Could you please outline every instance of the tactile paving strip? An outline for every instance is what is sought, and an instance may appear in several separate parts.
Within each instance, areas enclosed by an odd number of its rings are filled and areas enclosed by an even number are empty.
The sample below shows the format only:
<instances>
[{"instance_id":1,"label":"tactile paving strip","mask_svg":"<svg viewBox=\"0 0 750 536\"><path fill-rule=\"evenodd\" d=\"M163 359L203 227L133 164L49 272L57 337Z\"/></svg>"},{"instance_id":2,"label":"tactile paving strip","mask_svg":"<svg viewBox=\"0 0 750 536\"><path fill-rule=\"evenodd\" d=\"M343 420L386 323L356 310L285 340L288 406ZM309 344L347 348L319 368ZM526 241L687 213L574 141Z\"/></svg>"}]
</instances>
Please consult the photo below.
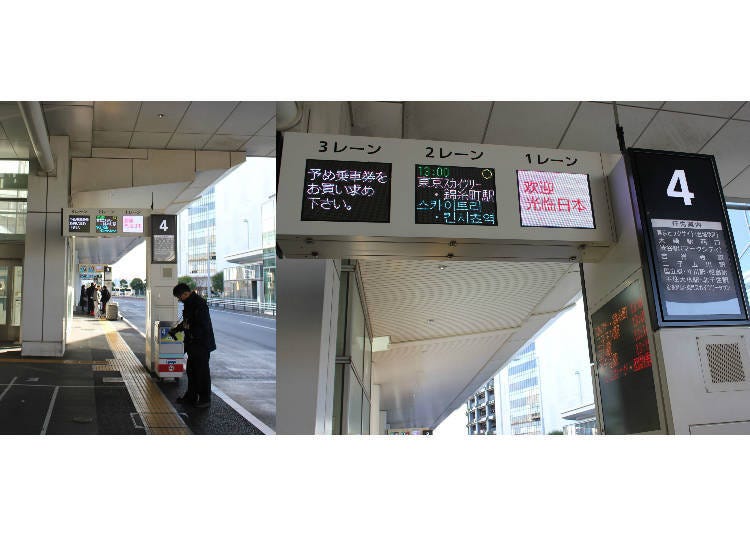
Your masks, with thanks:
<instances>
[{"instance_id":1,"label":"tactile paving strip","mask_svg":"<svg viewBox=\"0 0 750 536\"><path fill-rule=\"evenodd\" d=\"M147 434L167 434L178 435L192 433L158 387L152 382L149 374L143 368L139 360L122 338L116 329L108 322L102 319L100 323L114 358L108 362L115 370L120 372L132 401L145 427Z\"/></svg>"}]
</instances>

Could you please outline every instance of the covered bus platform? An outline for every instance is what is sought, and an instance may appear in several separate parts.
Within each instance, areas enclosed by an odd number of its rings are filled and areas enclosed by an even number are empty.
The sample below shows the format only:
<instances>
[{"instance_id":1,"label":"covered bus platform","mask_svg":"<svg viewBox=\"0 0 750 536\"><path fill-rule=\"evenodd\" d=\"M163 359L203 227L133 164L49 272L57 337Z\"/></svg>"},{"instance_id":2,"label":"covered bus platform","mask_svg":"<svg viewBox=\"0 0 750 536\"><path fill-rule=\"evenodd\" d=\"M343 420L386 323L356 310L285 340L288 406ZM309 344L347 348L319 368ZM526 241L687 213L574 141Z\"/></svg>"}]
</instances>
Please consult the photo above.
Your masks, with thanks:
<instances>
[{"instance_id":1,"label":"covered bus platform","mask_svg":"<svg viewBox=\"0 0 750 536\"><path fill-rule=\"evenodd\" d=\"M606 433L727 434L750 432L750 398L747 305L743 278L726 221L726 202L742 208L750 198L750 105L746 102L288 102L279 104L280 156L278 239L283 258L279 263L280 330L296 336L280 338L278 353L278 434L383 434L392 429L434 429L559 315L584 295L596 413ZM451 173L474 173L472 185L494 176L496 206L475 205L488 226L447 220L450 207L442 214L422 189L434 187L440 199L453 199L437 184ZM688 282L679 260L657 235L674 241L673 233L703 233L697 240L713 240L723 252L701 251L694 263L719 261L689 276L712 279ZM542 199L561 178L580 185L592 203L588 221L571 218L567 199L555 199L554 209L568 209L561 221L542 214ZM646 179L644 159L654 156L681 162ZM642 167L626 169L616 128L622 127L624 148L636 148L631 158ZM638 178L640 191L657 183L658 204L637 196L632 188ZM710 161L712 154L716 168L697 173L689 164ZM628 359L616 347L625 332L631 338ZM523 198L526 186L539 197ZM661 209L673 210L666 216L653 216ZM356 182L371 173L370 183ZM683 280L671 279L679 268Z\"/></svg>"},{"instance_id":2,"label":"covered bus platform","mask_svg":"<svg viewBox=\"0 0 750 536\"><path fill-rule=\"evenodd\" d=\"M184 376L173 382L157 382L154 374L157 358L151 335L154 321L177 321L179 309L170 289L177 281L176 246L165 259L153 254L148 220L150 215L170 216L178 213L249 156L272 155L275 106L268 102L4 102L0 103L0 160L4 203L0 239L0 283L5 287L0 314L2 354L0 358L0 434L235 434L269 433L268 427L253 424L232 402L214 395L210 409L202 411L174 403L187 382ZM146 336L124 322L114 322L77 314L81 282L80 264L112 265L144 240L147 250ZM93 216L84 230L63 219L68 214L135 214L141 217L129 233L120 225L98 235Z\"/></svg>"}]
</instances>

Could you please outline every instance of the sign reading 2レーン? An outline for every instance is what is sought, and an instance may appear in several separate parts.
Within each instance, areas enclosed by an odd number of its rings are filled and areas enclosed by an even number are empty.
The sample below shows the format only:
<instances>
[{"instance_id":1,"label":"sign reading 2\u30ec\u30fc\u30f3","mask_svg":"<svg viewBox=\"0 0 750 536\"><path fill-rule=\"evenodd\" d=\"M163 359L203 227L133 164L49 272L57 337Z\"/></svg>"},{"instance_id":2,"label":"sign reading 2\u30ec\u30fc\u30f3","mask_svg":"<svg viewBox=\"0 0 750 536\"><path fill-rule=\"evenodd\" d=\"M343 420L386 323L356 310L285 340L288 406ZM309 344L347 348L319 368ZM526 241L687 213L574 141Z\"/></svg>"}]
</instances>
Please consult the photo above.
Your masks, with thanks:
<instances>
[{"instance_id":1,"label":"sign reading 2\u30ec\u30fc\u30f3","mask_svg":"<svg viewBox=\"0 0 750 536\"><path fill-rule=\"evenodd\" d=\"M744 289L737 268L737 257L729 226L717 170L713 156L637 149L628 149L643 228L644 238L652 282L656 319L658 326L704 323L747 323L747 309Z\"/></svg>"}]
</instances>

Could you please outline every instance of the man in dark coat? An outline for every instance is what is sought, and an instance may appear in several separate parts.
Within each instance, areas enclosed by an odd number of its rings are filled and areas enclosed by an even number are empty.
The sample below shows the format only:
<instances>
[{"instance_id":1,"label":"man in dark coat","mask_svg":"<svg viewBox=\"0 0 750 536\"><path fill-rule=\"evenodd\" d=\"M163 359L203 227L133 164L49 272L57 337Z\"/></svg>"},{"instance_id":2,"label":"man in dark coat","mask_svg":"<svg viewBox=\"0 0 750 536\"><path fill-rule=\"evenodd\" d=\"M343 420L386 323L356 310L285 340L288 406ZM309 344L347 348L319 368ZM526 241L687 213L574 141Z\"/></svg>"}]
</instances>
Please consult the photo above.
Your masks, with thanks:
<instances>
[{"instance_id":1,"label":"man in dark coat","mask_svg":"<svg viewBox=\"0 0 750 536\"><path fill-rule=\"evenodd\" d=\"M96 290L94 283L92 282L88 288L86 289L86 293L88 305L88 316L94 316L94 301Z\"/></svg>"},{"instance_id":2,"label":"man in dark coat","mask_svg":"<svg viewBox=\"0 0 750 536\"><path fill-rule=\"evenodd\" d=\"M111 299L111 294L106 285L102 285L101 292L102 299L101 300L102 313L104 314L106 319L106 309L108 301Z\"/></svg>"},{"instance_id":3,"label":"man in dark coat","mask_svg":"<svg viewBox=\"0 0 750 536\"><path fill-rule=\"evenodd\" d=\"M216 349L215 339L207 303L203 298L194 292L184 283L180 283L173 288L173 295L183 303L183 320L169 331L173 339L178 331L185 331L184 342L185 350L188 355L187 364L188 388L182 396L177 398L178 403L191 403L200 408L207 408L210 404L211 385L209 364L210 352Z\"/></svg>"}]
</instances>

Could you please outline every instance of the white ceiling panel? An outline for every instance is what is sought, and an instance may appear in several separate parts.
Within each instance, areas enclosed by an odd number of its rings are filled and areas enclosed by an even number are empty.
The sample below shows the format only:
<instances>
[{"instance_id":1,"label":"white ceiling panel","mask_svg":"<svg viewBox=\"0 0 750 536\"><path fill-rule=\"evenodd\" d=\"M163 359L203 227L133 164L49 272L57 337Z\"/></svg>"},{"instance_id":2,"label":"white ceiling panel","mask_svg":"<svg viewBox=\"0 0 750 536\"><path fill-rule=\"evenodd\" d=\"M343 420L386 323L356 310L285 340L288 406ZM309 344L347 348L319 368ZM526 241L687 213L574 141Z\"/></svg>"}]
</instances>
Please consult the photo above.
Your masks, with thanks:
<instances>
[{"instance_id":1,"label":"white ceiling panel","mask_svg":"<svg viewBox=\"0 0 750 536\"><path fill-rule=\"evenodd\" d=\"M642 148L660 149L687 152L697 152L719 129L727 121L720 118L665 111L659 111L654 119L637 142L636 146Z\"/></svg>"},{"instance_id":2,"label":"white ceiling panel","mask_svg":"<svg viewBox=\"0 0 750 536\"><path fill-rule=\"evenodd\" d=\"M560 147L570 149L599 152L616 153L620 151L616 133L613 108L611 104L583 102L580 107L563 140ZM626 145L631 145L640 134L651 118L655 115L657 111L640 108L618 106L618 112L621 124L624 130Z\"/></svg>"},{"instance_id":3,"label":"white ceiling panel","mask_svg":"<svg viewBox=\"0 0 750 536\"><path fill-rule=\"evenodd\" d=\"M617 103L622 105L640 107L654 109L659 109L665 101L617 101Z\"/></svg>"},{"instance_id":4,"label":"white ceiling panel","mask_svg":"<svg viewBox=\"0 0 750 536\"><path fill-rule=\"evenodd\" d=\"M734 119L738 119L750 121L750 102L746 102L733 118Z\"/></svg>"},{"instance_id":5,"label":"white ceiling panel","mask_svg":"<svg viewBox=\"0 0 750 536\"><path fill-rule=\"evenodd\" d=\"M142 132L134 132L131 139L130 144L130 148L140 148L163 149L165 148L173 133Z\"/></svg>"},{"instance_id":6,"label":"white ceiling panel","mask_svg":"<svg viewBox=\"0 0 750 536\"><path fill-rule=\"evenodd\" d=\"M44 105L44 114L50 135L58 135L69 136L72 141L91 141L92 133L93 107L89 106Z\"/></svg>"},{"instance_id":7,"label":"white ceiling panel","mask_svg":"<svg viewBox=\"0 0 750 536\"><path fill-rule=\"evenodd\" d=\"M218 129L231 113L233 109L237 106L238 102L231 102L223 101L221 102L191 102L183 118L177 128L177 132L182 133L213 133Z\"/></svg>"},{"instance_id":8,"label":"white ceiling panel","mask_svg":"<svg viewBox=\"0 0 750 536\"><path fill-rule=\"evenodd\" d=\"M701 150L702 153L715 155L718 169L722 182L726 183L737 176L750 162L750 122L730 120Z\"/></svg>"},{"instance_id":9,"label":"white ceiling panel","mask_svg":"<svg viewBox=\"0 0 750 536\"><path fill-rule=\"evenodd\" d=\"M17 102L2 101L0 104L0 122L3 122L9 119L20 118L20 111Z\"/></svg>"},{"instance_id":10,"label":"white ceiling panel","mask_svg":"<svg viewBox=\"0 0 750 536\"><path fill-rule=\"evenodd\" d=\"M125 132L103 131L94 131L93 146L96 147L102 147L125 148L129 147L130 140L132 135L130 131Z\"/></svg>"},{"instance_id":11,"label":"white ceiling panel","mask_svg":"<svg viewBox=\"0 0 750 536\"><path fill-rule=\"evenodd\" d=\"M249 136L220 135L218 134L211 137L203 149L208 150L227 150L231 151L238 150L248 141Z\"/></svg>"},{"instance_id":12,"label":"white ceiling panel","mask_svg":"<svg viewBox=\"0 0 750 536\"><path fill-rule=\"evenodd\" d=\"M70 151L72 157L91 157L91 150L92 146L91 141L70 141Z\"/></svg>"},{"instance_id":13,"label":"white ceiling panel","mask_svg":"<svg viewBox=\"0 0 750 536\"><path fill-rule=\"evenodd\" d=\"M750 202L750 167L743 171L740 175L726 183L723 188L724 196L728 199L741 200L739 201Z\"/></svg>"},{"instance_id":14,"label":"white ceiling panel","mask_svg":"<svg viewBox=\"0 0 750 536\"><path fill-rule=\"evenodd\" d=\"M242 148L248 156L268 156L271 152L275 151L276 143L276 137L254 136Z\"/></svg>"},{"instance_id":15,"label":"white ceiling panel","mask_svg":"<svg viewBox=\"0 0 750 536\"><path fill-rule=\"evenodd\" d=\"M2 126L2 124L0 124L0 140L5 139L7 140L8 139L6 134Z\"/></svg>"},{"instance_id":16,"label":"white ceiling panel","mask_svg":"<svg viewBox=\"0 0 750 536\"><path fill-rule=\"evenodd\" d=\"M405 138L444 141L460 141L468 143L481 143L491 105L489 102L406 102L404 106L405 128Z\"/></svg>"},{"instance_id":17,"label":"white ceiling panel","mask_svg":"<svg viewBox=\"0 0 750 536\"><path fill-rule=\"evenodd\" d=\"M740 101L669 101L664 103L663 109L667 110L687 113L707 115L728 118L732 116L744 103Z\"/></svg>"},{"instance_id":18,"label":"white ceiling panel","mask_svg":"<svg viewBox=\"0 0 750 536\"><path fill-rule=\"evenodd\" d=\"M105 131L133 131L141 104L140 102L122 101L113 102L111 101L98 101L94 103L94 130Z\"/></svg>"},{"instance_id":19,"label":"white ceiling panel","mask_svg":"<svg viewBox=\"0 0 750 536\"><path fill-rule=\"evenodd\" d=\"M141 132L173 132L183 117L190 103L186 102L156 101L143 101L134 130ZM158 117L162 113L165 117Z\"/></svg>"},{"instance_id":20,"label":"white ceiling panel","mask_svg":"<svg viewBox=\"0 0 750 536\"><path fill-rule=\"evenodd\" d=\"M486 138L484 143L493 144L556 148L577 107L578 102L507 102L503 101L495 103Z\"/></svg>"},{"instance_id":21,"label":"white ceiling panel","mask_svg":"<svg viewBox=\"0 0 750 536\"><path fill-rule=\"evenodd\" d=\"M221 126L216 133L248 137L259 131L275 114L275 101L268 101L264 102L241 102Z\"/></svg>"},{"instance_id":22,"label":"white ceiling panel","mask_svg":"<svg viewBox=\"0 0 750 536\"><path fill-rule=\"evenodd\" d=\"M397 138L402 138L403 103L379 102L355 102L351 102L353 120L352 135Z\"/></svg>"},{"instance_id":23,"label":"white ceiling panel","mask_svg":"<svg viewBox=\"0 0 750 536\"><path fill-rule=\"evenodd\" d=\"M0 158L9 158L11 159L16 158L16 154L12 146L8 140L0 140Z\"/></svg>"},{"instance_id":24,"label":"white ceiling panel","mask_svg":"<svg viewBox=\"0 0 750 536\"><path fill-rule=\"evenodd\" d=\"M210 133L202 134L189 134L175 133L172 137L167 146L168 149L182 149L201 150L211 137Z\"/></svg>"},{"instance_id":25,"label":"white ceiling panel","mask_svg":"<svg viewBox=\"0 0 750 536\"><path fill-rule=\"evenodd\" d=\"M258 136L271 137L275 137L276 133L276 121L275 115L254 135Z\"/></svg>"},{"instance_id":26,"label":"white ceiling panel","mask_svg":"<svg viewBox=\"0 0 750 536\"><path fill-rule=\"evenodd\" d=\"M398 260L380 261L360 261L367 304L374 336L390 336L392 342L415 341L458 335L478 333L519 326L549 290L567 272L569 265L562 263L512 263L479 261L453 262Z\"/></svg>"}]
</instances>

